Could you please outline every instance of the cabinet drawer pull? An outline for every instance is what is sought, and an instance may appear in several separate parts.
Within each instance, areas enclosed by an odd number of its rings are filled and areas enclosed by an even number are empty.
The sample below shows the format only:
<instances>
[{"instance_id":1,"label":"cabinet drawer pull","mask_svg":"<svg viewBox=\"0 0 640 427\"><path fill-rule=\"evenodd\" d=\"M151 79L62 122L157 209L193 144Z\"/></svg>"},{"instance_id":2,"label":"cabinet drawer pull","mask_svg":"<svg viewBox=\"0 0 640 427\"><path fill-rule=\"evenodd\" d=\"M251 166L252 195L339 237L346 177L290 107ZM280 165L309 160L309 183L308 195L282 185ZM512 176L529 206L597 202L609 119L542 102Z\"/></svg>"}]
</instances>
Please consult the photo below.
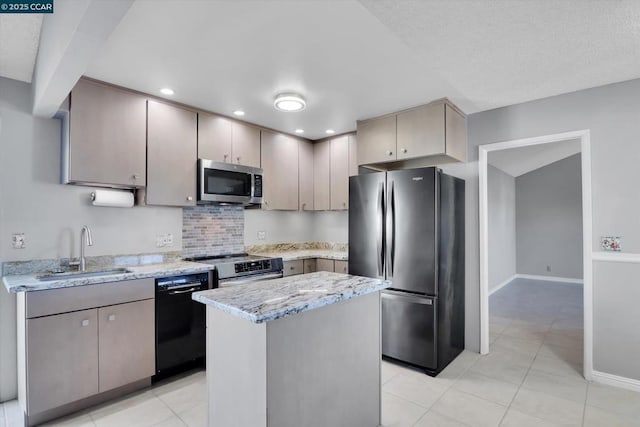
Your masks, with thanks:
<instances>
[{"instance_id":1,"label":"cabinet drawer pull","mask_svg":"<svg viewBox=\"0 0 640 427\"><path fill-rule=\"evenodd\" d=\"M90 322L89 319L84 319L83 321L82 319L81 326L84 327L89 326Z\"/></svg>"},{"instance_id":2,"label":"cabinet drawer pull","mask_svg":"<svg viewBox=\"0 0 640 427\"><path fill-rule=\"evenodd\" d=\"M228 154L224 154L224 160L222 160L226 163L227 161L228 156L229 158Z\"/></svg>"},{"instance_id":3,"label":"cabinet drawer pull","mask_svg":"<svg viewBox=\"0 0 640 427\"><path fill-rule=\"evenodd\" d=\"M108 321L114 321L116 317L115 314L110 314L108 317Z\"/></svg>"}]
</instances>

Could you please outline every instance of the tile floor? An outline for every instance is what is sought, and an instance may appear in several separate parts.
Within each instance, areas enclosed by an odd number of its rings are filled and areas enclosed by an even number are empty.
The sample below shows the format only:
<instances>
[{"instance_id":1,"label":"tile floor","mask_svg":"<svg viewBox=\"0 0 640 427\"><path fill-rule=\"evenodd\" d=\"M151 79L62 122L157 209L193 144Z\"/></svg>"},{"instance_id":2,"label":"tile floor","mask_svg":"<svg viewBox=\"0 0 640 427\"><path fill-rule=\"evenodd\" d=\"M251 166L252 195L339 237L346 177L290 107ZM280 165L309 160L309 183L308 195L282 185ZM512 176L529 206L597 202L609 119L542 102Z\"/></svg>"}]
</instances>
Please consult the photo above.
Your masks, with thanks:
<instances>
[{"instance_id":1,"label":"tile floor","mask_svg":"<svg viewBox=\"0 0 640 427\"><path fill-rule=\"evenodd\" d=\"M519 279L492 295L490 302L491 322L491 354L484 356L465 351L436 378L429 377L416 370L387 362L382 365L383 401L383 426L431 426L640 426L640 393L589 383L582 378L582 291L580 287L565 284ZM99 406L49 424L63 426L204 426L206 418L204 372L196 372L173 381L160 384L122 399ZM4 416L6 427L16 425L17 403L13 401L0 406L0 427Z\"/></svg>"}]
</instances>

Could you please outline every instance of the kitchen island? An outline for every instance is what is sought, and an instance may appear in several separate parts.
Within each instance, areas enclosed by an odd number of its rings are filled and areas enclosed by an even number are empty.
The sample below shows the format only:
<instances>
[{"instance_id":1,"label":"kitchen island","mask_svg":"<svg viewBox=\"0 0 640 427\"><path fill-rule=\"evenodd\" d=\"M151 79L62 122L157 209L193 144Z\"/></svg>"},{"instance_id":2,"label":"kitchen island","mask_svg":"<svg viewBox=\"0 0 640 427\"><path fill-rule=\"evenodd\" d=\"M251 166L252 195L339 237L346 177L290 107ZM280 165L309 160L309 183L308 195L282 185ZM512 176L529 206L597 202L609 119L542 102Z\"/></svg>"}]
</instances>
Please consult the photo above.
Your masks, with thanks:
<instances>
[{"instance_id":1,"label":"kitchen island","mask_svg":"<svg viewBox=\"0 0 640 427\"><path fill-rule=\"evenodd\" d=\"M381 423L380 346L380 291L391 285L388 281L328 272L319 272L194 293L193 299L207 305L207 350L208 426L225 426L377 426Z\"/></svg>"}]
</instances>

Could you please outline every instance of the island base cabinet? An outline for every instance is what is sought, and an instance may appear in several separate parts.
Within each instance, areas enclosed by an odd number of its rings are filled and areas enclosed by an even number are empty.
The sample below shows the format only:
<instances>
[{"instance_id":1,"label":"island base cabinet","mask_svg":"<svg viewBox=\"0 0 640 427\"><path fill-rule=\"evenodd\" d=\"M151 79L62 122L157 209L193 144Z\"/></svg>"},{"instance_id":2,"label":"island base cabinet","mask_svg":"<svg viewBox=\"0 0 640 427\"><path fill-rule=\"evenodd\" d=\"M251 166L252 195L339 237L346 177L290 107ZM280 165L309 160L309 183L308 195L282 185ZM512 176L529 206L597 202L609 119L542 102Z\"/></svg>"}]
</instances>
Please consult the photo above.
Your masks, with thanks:
<instances>
[{"instance_id":1,"label":"island base cabinet","mask_svg":"<svg viewBox=\"0 0 640 427\"><path fill-rule=\"evenodd\" d=\"M26 320L27 346L27 363L28 375L27 379L28 405L27 409L29 413L39 413L98 393L98 328L97 309L80 311Z\"/></svg>"},{"instance_id":2,"label":"island base cabinet","mask_svg":"<svg viewBox=\"0 0 640 427\"><path fill-rule=\"evenodd\" d=\"M380 295L376 292L338 303L271 321L257 324L209 306L207 308L207 381L209 405L208 426L242 425L255 427L378 426L381 422Z\"/></svg>"},{"instance_id":3,"label":"island base cabinet","mask_svg":"<svg viewBox=\"0 0 640 427\"><path fill-rule=\"evenodd\" d=\"M99 391L103 392L155 375L155 304L153 299L146 300L98 308L99 326Z\"/></svg>"}]
</instances>

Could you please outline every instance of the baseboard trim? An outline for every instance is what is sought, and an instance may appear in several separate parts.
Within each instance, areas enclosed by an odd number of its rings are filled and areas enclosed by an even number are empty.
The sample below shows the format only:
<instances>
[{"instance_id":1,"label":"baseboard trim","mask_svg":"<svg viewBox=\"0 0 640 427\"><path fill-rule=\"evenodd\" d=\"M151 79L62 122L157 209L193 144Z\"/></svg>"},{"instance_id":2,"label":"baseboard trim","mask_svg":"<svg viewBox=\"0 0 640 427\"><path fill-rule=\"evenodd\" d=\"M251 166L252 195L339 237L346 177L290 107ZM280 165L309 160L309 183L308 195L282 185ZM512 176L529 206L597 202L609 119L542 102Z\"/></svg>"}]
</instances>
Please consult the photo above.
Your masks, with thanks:
<instances>
[{"instance_id":1,"label":"baseboard trim","mask_svg":"<svg viewBox=\"0 0 640 427\"><path fill-rule=\"evenodd\" d=\"M609 262L634 263L640 263L640 254L636 253L610 252L597 251L592 253L592 258L594 261Z\"/></svg>"},{"instance_id":2,"label":"baseboard trim","mask_svg":"<svg viewBox=\"0 0 640 427\"><path fill-rule=\"evenodd\" d=\"M578 285L583 285L583 279L569 278L551 276L535 275L523 274L516 274L514 278L518 278L534 280L551 281L564 283Z\"/></svg>"},{"instance_id":3,"label":"baseboard trim","mask_svg":"<svg viewBox=\"0 0 640 427\"><path fill-rule=\"evenodd\" d=\"M493 288L489 291L489 295L491 295L498 291L509 284L515 279L517 278L517 274L512 276L498 285L494 288Z\"/></svg>"},{"instance_id":4,"label":"baseboard trim","mask_svg":"<svg viewBox=\"0 0 640 427\"><path fill-rule=\"evenodd\" d=\"M597 383L608 385L625 389L633 391L640 392L640 381L638 380L597 371L593 369L592 374L592 380Z\"/></svg>"}]
</instances>

